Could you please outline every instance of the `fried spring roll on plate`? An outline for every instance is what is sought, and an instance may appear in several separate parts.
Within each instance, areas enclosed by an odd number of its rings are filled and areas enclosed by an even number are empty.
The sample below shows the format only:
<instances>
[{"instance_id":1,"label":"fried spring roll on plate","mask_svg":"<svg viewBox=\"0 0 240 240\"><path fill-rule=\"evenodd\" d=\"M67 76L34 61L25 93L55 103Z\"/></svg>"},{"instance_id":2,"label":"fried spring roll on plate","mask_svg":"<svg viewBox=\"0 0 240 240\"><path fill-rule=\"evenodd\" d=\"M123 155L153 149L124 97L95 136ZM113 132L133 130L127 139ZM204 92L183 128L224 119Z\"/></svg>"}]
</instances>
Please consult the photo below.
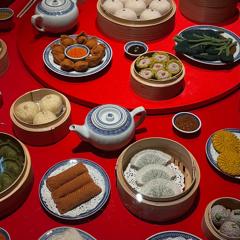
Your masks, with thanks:
<instances>
[{"instance_id":1,"label":"fried spring roll on plate","mask_svg":"<svg viewBox=\"0 0 240 240\"><path fill-rule=\"evenodd\" d=\"M67 182L82 174L83 173L88 171L84 164L83 163L79 163L75 165L60 173L54 176L50 177L46 180L46 184L49 190L52 192Z\"/></svg>"},{"instance_id":2,"label":"fried spring roll on plate","mask_svg":"<svg viewBox=\"0 0 240 240\"><path fill-rule=\"evenodd\" d=\"M55 199L56 206L60 213L63 214L73 209L83 203L88 201L94 197L101 193L102 189L93 182L90 182L79 189L61 198Z\"/></svg>"},{"instance_id":3,"label":"fried spring roll on plate","mask_svg":"<svg viewBox=\"0 0 240 240\"><path fill-rule=\"evenodd\" d=\"M88 172L86 172L78 176L72 180L64 184L52 192L52 198L55 199L63 197L68 194L75 191L88 183L92 181L93 181L91 177Z\"/></svg>"}]
</instances>

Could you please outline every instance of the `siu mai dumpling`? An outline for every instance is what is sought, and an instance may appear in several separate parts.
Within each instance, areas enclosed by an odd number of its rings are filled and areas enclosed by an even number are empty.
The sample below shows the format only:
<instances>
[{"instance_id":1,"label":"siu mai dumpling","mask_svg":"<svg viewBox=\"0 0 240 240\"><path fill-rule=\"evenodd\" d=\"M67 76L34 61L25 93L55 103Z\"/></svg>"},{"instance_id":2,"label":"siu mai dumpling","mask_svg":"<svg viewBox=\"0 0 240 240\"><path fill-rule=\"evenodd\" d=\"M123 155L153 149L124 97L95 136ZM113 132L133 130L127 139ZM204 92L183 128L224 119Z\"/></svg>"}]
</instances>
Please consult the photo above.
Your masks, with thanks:
<instances>
[{"instance_id":1,"label":"siu mai dumpling","mask_svg":"<svg viewBox=\"0 0 240 240\"><path fill-rule=\"evenodd\" d=\"M149 20L159 18L161 17L161 14L157 11L153 9L147 8L149 9L146 9L141 13L140 18L142 20Z\"/></svg>"},{"instance_id":2,"label":"siu mai dumpling","mask_svg":"<svg viewBox=\"0 0 240 240\"><path fill-rule=\"evenodd\" d=\"M119 0L108 0L104 1L104 2L102 6L105 11L109 13L113 14L118 10L122 9L123 7L123 3Z\"/></svg>"},{"instance_id":3,"label":"siu mai dumpling","mask_svg":"<svg viewBox=\"0 0 240 240\"><path fill-rule=\"evenodd\" d=\"M15 114L17 118L18 118L24 122L28 123L32 123L33 121L34 116L40 111L39 107L36 102L30 101L25 101L27 102L23 102L16 106L15 110Z\"/></svg>"},{"instance_id":4,"label":"siu mai dumpling","mask_svg":"<svg viewBox=\"0 0 240 240\"><path fill-rule=\"evenodd\" d=\"M39 103L42 111L50 111L56 115L60 114L63 108L63 102L61 96L60 96L56 94L48 94L41 99Z\"/></svg>"},{"instance_id":5,"label":"siu mai dumpling","mask_svg":"<svg viewBox=\"0 0 240 240\"><path fill-rule=\"evenodd\" d=\"M157 198L163 198L172 197L178 195L182 192L181 188L173 181L162 179L164 178L156 178L158 179L154 179L148 182L140 189L140 193L148 197Z\"/></svg>"},{"instance_id":6,"label":"siu mai dumpling","mask_svg":"<svg viewBox=\"0 0 240 240\"><path fill-rule=\"evenodd\" d=\"M169 1L167 0L154 0L150 3L149 8L153 10L159 11L161 15L163 15L167 13L171 8L171 5Z\"/></svg>"},{"instance_id":7,"label":"siu mai dumpling","mask_svg":"<svg viewBox=\"0 0 240 240\"><path fill-rule=\"evenodd\" d=\"M33 124L39 125L37 124L43 124L48 123L55 120L57 118L55 114L50 111L46 110L42 111L40 111L40 112L36 114L33 120Z\"/></svg>"},{"instance_id":8,"label":"siu mai dumpling","mask_svg":"<svg viewBox=\"0 0 240 240\"><path fill-rule=\"evenodd\" d=\"M124 8L122 9L121 9L115 12L114 16L115 14L115 16L123 19L132 21L137 20L137 16L135 12L132 10L128 8Z\"/></svg>"}]
</instances>

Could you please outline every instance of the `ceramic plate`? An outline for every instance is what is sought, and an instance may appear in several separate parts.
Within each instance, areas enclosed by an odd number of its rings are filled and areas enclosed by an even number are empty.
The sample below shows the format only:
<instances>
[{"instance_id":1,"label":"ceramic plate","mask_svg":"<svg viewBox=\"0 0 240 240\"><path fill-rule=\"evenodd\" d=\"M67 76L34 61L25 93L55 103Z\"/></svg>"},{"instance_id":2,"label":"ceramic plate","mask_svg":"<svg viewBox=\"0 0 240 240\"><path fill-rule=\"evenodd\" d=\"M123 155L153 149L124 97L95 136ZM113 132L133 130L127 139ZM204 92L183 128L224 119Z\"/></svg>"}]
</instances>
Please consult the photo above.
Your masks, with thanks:
<instances>
[{"instance_id":1,"label":"ceramic plate","mask_svg":"<svg viewBox=\"0 0 240 240\"><path fill-rule=\"evenodd\" d=\"M185 238L187 240L202 240L196 236L193 235L189 233L178 231L164 231L166 232L161 232L151 236L152 237L150 237L145 240L174 240L174 238L181 237Z\"/></svg>"},{"instance_id":2,"label":"ceramic plate","mask_svg":"<svg viewBox=\"0 0 240 240\"><path fill-rule=\"evenodd\" d=\"M59 228L54 228L48 231L42 235L39 239L40 240L47 240L54 236L58 236L56 235L60 234L69 229L71 229L71 227L57 227ZM82 230L75 228L73 229L77 230L83 239L84 240L96 240L95 238L86 232Z\"/></svg>"},{"instance_id":3,"label":"ceramic plate","mask_svg":"<svg viewBox=\"0 0 240 240\"><path fill-rule=\"evenodd\" d=\"M58 74L66 77L70 77L79 78L89 76L97 73L104 69L110 63L112 56L112 50L109 44L103 40L98 38L98 43L103 44L105 47L105 55L101 62L98 66L90 68L85 72L81 72L73 71L68 72L61 69L61 67L53 61L53 56L51 52L51 45L60 43L60 39L57 39L51 42L45 49L43 53L43 60L46 66L52 71ZM78 35L70 35L70 37L75 37ZM94 37L92 36L87 36L90 37Z\"/></svg>"},{"instance_id":4,"label":"ceramic plate","mask_svg":"<svg viewBox=\"0 0 240 240\"><path fill-rule=\"evenodd\" d=\"M236 48L236 52L234 54L234 62L238 61L240 58L240 38L234 33L224 28L219 27L215 26L207 25L196 25L198 26L193 26L185 29L177 34L181 36L182 33L189 30L204 30L209 29L207 30L221 31L224 33L220 34L224 37L230 38L234 40L233 41L237 42ZM186 57L192 60L203 64L219 66L223 65L227 65L228 64L220 61L213 61L201 60L193 57L186 54L182 54Z\"/></svg>"},{"instance_id":5,"label":"ceramic plate","mask_svg":"<svg viewBox=\"0 0 240 240\"><path fill-rule=\"evenodd\" d=\"M11 239L8 233L5 229L1 228L0 229L0 234L4 236L6 240L10 240Z\"/></svg>"},{"instance_id":6,"label":"ceramic plate","mask_svg":"<svg viewBox=\"0 0 240 240\"><path fill-rule=\"evenodd\" d=\"M212 137L214 133L208 138L206 145L206 154L209 161L212 166L220 172L228 176L236 179L240 179L240 176L232 176L225 173L221 171L217 164L217 158L219 155L219 154L214 148L212 142ZM234 133L240 140L240 129L233 129L229 128L231 129L223 129L221 130L226 130L231 132Z\"/></svg>"},{"instance_id":7,"label":"ceramic plate","mask_svg":"<svg viewBox=\"0 0 240 240\"><path fill-rule=\"evenodd\" d=\"M89 160L81 159L70 159L58 163L52 167L46 172L41 180L39 187L39 195L40 201L45 210L54 216L61 219L70 220L77 220L86 218L94 214L100 210L108 200L110 193L110 183L109 178L105 171L96 163ZM64 214L60 214L56 207L56 206L51 196L51 192L48 189L46 185L46 181L49 176L55 175L80 162L82 162L87 168L90 175L94 181L102 190L100 194L88 201L80 205L74 209Z\"/></svg>"}]
</instances>

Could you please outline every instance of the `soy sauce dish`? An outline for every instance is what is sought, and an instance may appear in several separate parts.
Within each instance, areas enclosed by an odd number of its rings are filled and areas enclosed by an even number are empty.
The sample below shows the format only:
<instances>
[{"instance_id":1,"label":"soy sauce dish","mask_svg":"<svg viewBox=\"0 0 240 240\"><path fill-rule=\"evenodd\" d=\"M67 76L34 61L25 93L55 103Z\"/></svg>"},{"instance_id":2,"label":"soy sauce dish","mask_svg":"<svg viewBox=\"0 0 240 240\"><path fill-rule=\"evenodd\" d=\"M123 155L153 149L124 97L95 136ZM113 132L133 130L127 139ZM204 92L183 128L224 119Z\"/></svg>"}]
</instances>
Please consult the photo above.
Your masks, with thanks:
<instances>
[{"instance_id":1,"label":"soy sauce dish","mask_svg":"<svg viewBox=\"0 0 240 240\"><path fill-rule=\"evenodd\" d=\"M172 124L175 130L176 130L180 133L185 134L194 134L198 132L199 132L200 129L202 124L200 118L196 115L190 112L180 112L176 114L175 114L172 119Z\"/></svg>"},{"instance_id":2,"label":"soy sauce dish","mask_svg":"<svg viewBox=\"0 0 240 240\"><path fill-rule=\"evenodd\" d=\"M144 42L138 41L129 41L131 42L127 42L124 46L124 50L126 55L130 57L135 58L142 54L147 52L148 51L148 47Z\"/></svg>"}]
</instances>

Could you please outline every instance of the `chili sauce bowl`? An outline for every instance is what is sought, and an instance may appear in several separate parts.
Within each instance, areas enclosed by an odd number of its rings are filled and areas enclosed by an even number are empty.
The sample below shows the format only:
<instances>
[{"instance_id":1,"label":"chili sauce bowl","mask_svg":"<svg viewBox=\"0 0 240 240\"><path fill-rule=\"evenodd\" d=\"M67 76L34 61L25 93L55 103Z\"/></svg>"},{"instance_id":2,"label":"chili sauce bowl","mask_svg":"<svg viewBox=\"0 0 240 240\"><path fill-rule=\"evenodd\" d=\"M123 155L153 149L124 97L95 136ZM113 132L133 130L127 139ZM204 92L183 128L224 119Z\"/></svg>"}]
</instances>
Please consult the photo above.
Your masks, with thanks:
<instances>
[{"instance_id":1,"label":"chili sauce bowl","mask_svg":"<svg viewBox=\"0 0 240 240\"><path fill-rule=\"evenodd\" d=\"M66 57L75 62L85 59L90 53L90 49L86 46L82 44L75 44L71 45L65 48L65 52L64 52ZM76 56L75 56L72 54L76 54ZM82 51L82 53L79 52Z\"/></svg>"},{"instance_id":2,"label":"chili sauce bowl","mask_svg":"<svg viewBox=\"0 0 240 240\"><path fill-rule=\"evenodd\" d=\"M13 26L14 25L13 20L14 11L10 8L0 8L0 30L7 31L5 30L10 30Z\"/></svg>"},{"instance_id":3,"label":"chili sauce bowl","mask_svg":"<svg viewBox=\"0 0 240 240\"><path fill-rule=\"evenodd\" d=\"M199 133L200 130L202 125L200 118L196 115L190 112L180 112L176 114L175 114L172 119L172 123L174 130L175 130L182 135L187 136L185 135L192 136Z\"/></svg>"}]
</instances>

